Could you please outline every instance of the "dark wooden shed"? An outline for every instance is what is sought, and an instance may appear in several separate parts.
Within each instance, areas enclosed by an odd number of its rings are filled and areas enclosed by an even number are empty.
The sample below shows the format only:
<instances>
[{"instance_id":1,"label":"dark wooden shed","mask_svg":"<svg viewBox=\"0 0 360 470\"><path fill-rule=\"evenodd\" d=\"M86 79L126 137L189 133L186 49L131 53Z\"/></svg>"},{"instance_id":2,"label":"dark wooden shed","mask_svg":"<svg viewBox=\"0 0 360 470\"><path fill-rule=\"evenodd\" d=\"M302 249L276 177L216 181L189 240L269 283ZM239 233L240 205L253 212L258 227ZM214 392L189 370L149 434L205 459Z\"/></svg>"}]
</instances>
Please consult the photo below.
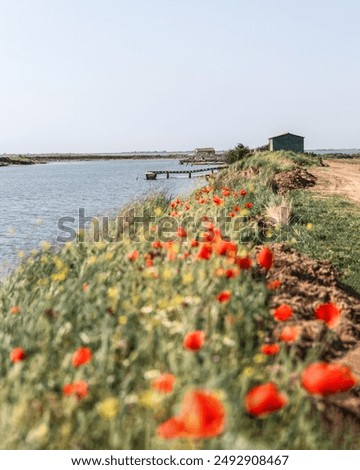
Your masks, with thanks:
<instances>
[{"instance_id":1,"label":"dark wooden shed","mask_svg":"<svg viewBox=\"0 0 360 470\"><path fill-rule=\"evenodd\" d=\"M285 133L280 135L269 138L269 150L272 151L283 150L287 150L297 152L304 152L304 137L289 133Z\"/></svg>"}]
</instances>

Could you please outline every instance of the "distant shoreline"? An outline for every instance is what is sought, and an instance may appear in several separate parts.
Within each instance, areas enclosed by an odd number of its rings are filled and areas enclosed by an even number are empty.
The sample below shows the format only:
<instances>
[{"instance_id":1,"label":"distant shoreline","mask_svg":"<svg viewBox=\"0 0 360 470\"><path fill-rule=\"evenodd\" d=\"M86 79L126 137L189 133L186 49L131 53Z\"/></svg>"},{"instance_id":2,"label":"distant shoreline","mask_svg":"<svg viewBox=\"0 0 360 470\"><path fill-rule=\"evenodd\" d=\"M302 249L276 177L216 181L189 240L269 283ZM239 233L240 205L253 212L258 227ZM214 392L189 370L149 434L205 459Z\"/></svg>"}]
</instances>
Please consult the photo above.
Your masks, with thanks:
<instances>
[{"instance_id":1,"label":"distant shoreline","mask_svg":"<svg viewBox=\"0 0 360 470\"><path fill-rule=\"evenodd\" d=\"M112 153L107 154L105 153L66 153L36 154L6 154L0 155L0 167L6 166L21 165L44 164L53 162L98 161L131 160L163 160L176 159L181 160L194 154L190 151L168 152L163 152L150 152L118 153L120 154ZM337 158L359 158L359 149L322 149L308 150L305 153L312 153L326 157ZM217 151L215 155L220 156L224 155L225 151Z\"/></svg>"},{"instance_id":2,"label":"distant shoreline","mask_svg":"<svg viewBox=\"0 0 360 470\"><path fill-rule=\"evenodd\" d=\"M44 164L54 162L85 161L100 161L129 160L167 160L171 159L176 160L180 160L191 156L194 152L165 153L167 152L149 153L142 153L107 154L91 154L87 153L77 154L37 154L15 155L4 155L0 156L0 166L39 164ZM223 155L224 152L216 152L217 156Z\"/></svg>"}]
</instances>

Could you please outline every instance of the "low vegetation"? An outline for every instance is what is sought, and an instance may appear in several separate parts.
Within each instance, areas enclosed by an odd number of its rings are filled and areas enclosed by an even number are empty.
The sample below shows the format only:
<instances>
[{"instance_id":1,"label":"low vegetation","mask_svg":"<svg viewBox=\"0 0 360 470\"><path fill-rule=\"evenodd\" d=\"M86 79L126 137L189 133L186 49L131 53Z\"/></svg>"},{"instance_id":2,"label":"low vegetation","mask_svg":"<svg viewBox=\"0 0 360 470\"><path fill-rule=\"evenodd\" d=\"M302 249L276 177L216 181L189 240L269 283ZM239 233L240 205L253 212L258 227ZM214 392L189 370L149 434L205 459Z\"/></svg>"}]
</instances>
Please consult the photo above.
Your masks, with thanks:
<instances>
[{"instance_id":1,"label":"low vegetation","mask_svg":"<svg viewBox=\"0 0 360 470\"><path fill-rule=\"evenodd\" d=\"M18 165L22 165L33 164L34 162L29 158L22 155L14 155L12 156L0 156L0 166Z\"/></svg>"}]
</instances>

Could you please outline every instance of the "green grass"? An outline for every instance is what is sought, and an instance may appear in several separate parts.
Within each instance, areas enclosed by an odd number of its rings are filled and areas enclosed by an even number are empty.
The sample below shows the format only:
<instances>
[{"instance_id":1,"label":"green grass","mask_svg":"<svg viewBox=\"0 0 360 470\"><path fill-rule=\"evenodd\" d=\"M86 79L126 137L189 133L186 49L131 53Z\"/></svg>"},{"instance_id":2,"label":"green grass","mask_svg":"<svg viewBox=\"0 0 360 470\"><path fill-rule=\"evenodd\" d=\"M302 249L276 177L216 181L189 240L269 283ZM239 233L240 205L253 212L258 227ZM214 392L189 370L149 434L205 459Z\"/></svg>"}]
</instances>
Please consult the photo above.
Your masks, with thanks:
<instances>
[{"instance_id":1,"label":"green grass","mask_svg":"<svg viewBox=\"0 0 360 470\"><path fill-rule=\"evenodd\" d=\"M295 191L290 195L293 202L293 218L292 227L296 243L295 248L314 259L330 261L342 274L341 280L356 290L360 293L360 271L359 267L360 251L360 234L359 229L360 207L339 196L321 197L305 191ZM307 224L312 224L311 230L307 230Z\"/></svg>"}]
</instances>

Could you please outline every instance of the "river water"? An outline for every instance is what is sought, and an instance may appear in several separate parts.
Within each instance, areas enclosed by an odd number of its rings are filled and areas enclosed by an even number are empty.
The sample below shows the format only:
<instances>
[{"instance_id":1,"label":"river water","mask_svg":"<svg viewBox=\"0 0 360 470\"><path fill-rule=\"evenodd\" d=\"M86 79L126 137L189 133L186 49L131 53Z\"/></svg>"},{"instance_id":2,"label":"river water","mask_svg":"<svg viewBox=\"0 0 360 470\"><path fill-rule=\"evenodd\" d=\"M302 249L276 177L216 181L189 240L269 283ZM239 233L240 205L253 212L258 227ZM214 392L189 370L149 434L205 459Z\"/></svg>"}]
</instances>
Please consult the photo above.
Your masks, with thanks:
<instances>
[{"instance_id":1,"label":"river water","mask_svg":"<svg viewBox=\"0 0 360 470\"><path fill-rule=\"evenodd\" d=\"M0 200L1 204L0 227L0 277L17 263L19 251L29 252L32 248L37 248L42 239L55 243L61 232L57 225L61 217L73 217L78 221L80 208L85 209L85 216L114 215L116 211L130 201L150 193L163 191L172 196L176 196L188 193L203 180L195 178L190 179L184 175L167 179L162 176L154 181L146 181L145 172L149 170L164 170L189 169L180 165L177 160L132 160L69 162L61 162L38 165L0 167Z\"/></svg>"}]
</instances>

